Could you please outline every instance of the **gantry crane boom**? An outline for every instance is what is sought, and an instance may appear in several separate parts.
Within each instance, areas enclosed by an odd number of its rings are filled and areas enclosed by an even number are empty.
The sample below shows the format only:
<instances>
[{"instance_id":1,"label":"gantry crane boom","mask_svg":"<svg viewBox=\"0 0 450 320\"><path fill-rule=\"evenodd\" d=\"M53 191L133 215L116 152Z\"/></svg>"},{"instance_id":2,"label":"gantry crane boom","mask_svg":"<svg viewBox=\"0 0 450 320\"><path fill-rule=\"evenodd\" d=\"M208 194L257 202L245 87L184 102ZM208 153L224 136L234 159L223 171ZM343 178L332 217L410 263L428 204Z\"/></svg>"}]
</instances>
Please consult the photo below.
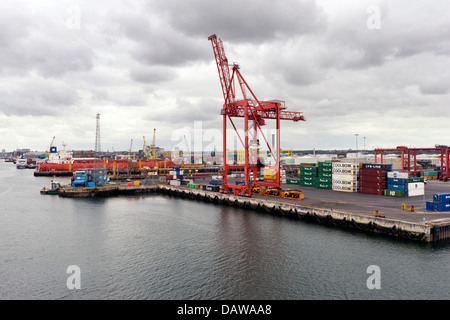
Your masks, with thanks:
<instances>
[{"instance_id":1,"label":"gantry crane boom","mask_svg":"<svg viewBox=\"0 0 450 320\"><path fill-rule=\"evenodd\" d=\"M236 195L251 196L250 174L253 174L254 185L259 185L269 187L280 187L280 120L301 121L305 120L302 112L293 112L287 111L283 102L275 100L271 101L262 101L258 99L245 80L239 69L238 64L234 63L229 65L222 42L215 33L208 38L211 42L221 84L223 96L225 102L221 111L223 118L223 183L224 191L228 192L229 188L233 188ZM260 167L257 160L258 156L259 142L258 135L261 135L268 149L274 157L276 164L270 168L275 169L276 175L275 183L271 182L260 183L257 179L257 174ZM245 165L228 165L227 160L227 127L229 121L232 125L244 149ZM271 146L260 127L266 124L265 119L271 119L276 121L276 150L272 150ZM234 168L244 169L244 174L245 178L244 185L232 185L227 183L227 174L228 170ZM241 137L232 118L244 118L244 128L245 136ZM236 96L236 86L241 91L243 98L238 100ZM250 151L252 152L251 158Z\"/></svg>"}]
</instances>

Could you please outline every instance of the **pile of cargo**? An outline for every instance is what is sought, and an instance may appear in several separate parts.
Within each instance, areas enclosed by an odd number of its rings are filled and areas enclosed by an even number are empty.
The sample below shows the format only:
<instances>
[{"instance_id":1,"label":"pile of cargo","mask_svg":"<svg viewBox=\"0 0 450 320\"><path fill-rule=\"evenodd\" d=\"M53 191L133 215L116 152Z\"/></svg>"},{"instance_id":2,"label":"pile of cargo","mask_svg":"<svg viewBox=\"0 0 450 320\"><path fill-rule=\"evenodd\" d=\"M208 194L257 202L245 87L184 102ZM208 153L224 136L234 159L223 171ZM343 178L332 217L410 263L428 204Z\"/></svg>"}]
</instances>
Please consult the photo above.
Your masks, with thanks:
<instances>
[{"instance_id":1,"label":"pile of cargo","mask_svg":"<svg viewBox=\"0 0 450 320\"><path fill-rule=\"evenodd\" d=\"M420 176L422 172L402 172L392 171L387 173L387 188L383 194L387 196L402 197L408 197L424 195L425 191L424 178Z\"/></svg>"},{"instance_id":2,"label":"pile of cargo","mask_svg":"<svg viewBox=\"0 0 450 320\"><path fill-rule=\"evenodd\" d=\"M361 168L359 171L359 185L358 189L360 193L364 193L380 195L384 195L386 188L386 182L387 172L391 170L391 165L375 164L362 164Z\"/></svg>"},{"instance_id":3,"label":"pile of cargo","mask_svg":"<svg viewBox=\"0 0 450 320\"><path fill-rule=\"evenodd\" d=\"M443 193L439 194L434 194L433 197L433 201L427 201L426 204L426 210L431 211L450 211L450 193Z\"/></svg>"},{"instance_id":4,"label":"pile of cargo","mask_svg":"<svg viewBox=\"0 0 450 320\"><path fill-rule=\"evenodd\" d=\"M358 188L359 164L349 163L332 163L332 188L334 191L353 192L357 192Z\"/></svg>"},{"instance_id":5,"label":"pile of cargo","mask_svg":"<svg viewBox=\"0 0 450 320\"><path fill-rule=\"evenodd\" d=\"M317 177L315 186L316 188L327 189L332 189L332 169L333 163L331 162L318 162L318 177Z\"/></svg>"}]
</instances>

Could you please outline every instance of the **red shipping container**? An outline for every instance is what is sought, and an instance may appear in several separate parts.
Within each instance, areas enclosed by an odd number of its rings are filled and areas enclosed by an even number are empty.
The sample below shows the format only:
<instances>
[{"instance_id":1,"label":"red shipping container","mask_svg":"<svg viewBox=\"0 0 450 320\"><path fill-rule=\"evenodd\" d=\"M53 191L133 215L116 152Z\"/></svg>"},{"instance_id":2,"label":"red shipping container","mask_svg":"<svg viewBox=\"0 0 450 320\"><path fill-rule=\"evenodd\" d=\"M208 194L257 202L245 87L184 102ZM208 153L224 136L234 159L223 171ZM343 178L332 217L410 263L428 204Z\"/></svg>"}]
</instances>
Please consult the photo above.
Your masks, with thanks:
<instances>
[{"instance_id":1,"label":"red shipping container","mask_svg":"<svg viewBox=\"0 0 450 320\"><path fill-rule=\"evenodd\" d=\"M384 195L384 190L386 189L371 188L359 187L359 191L360 193L364 193L380 195Z\"/></svg>"},{"instance_id":2,"label":"red shipping container","mask_svg":"<svg viewBox=\"0 0 450 320\"><path fill-rule=\"evenodd\" d=\"M382 176L373 176L363 175L365 176L360 176L359 179L360 182L374 182L385 183L386 181L386 177Z\"/></svg>"},{"instance_id":3,"label":"red shipping container","mask_svg":"<svg viewBox=\"0 0 450 320\"><path fill-rule=\"evenodd\" d=\"M366 188L381 189L385 189L386 187L386 183L384 182L380 182L364 181L360 181L359 183L359 187Z\"/></svg>"},{"instance_id":4,"label":"red shipping container","mask_svg":"<svg viewBox=\"0 0 450 320\"><path fill-rule=\"evenodd\" d=\"M276 183L277 180L275 179L264 179L264 182L269 183Z\"/></svg>"},{"instance_id":5,"label":"red shipping container","mask_svg":"<svg viewBox=\"0 0 450 320\"><path fill-rule=\"evenodd\" d=\"M385 177L386 175L386 170L381 170L365 169L361 169L360 172L360 176L380 176Z\"/></svg>"}]
</instances>

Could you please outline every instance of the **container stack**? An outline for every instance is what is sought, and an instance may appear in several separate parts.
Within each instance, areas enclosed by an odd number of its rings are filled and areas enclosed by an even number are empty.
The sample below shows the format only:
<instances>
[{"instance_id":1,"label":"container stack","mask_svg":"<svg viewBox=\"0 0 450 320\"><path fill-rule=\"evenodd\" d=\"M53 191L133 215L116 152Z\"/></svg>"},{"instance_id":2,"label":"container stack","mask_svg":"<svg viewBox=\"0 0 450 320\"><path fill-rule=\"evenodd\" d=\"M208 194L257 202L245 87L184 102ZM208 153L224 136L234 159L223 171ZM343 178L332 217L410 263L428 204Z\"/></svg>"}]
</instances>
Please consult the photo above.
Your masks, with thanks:
<instances>
[{"instance_id":1,"label":"container stack","mask_svg":"<svg viewBox=\"0 0 450 320\"><path fill-rule=\"evenodd\" d=\"M284 185L287 181L286 174L286 170L281 170L280 175L280 183L284 183Z\"/></svg>"},{"instance_id":2,"label":"container stack","mask_svg":"<svg viewBox=\"0 0 450 320\"><path fill-rule=\"evenodd\" d=\"M310 166L311 165L306 166L302 165L300 168L300 185L305 186L310 186L314 187L316 186L316 182L318 175L318 167L314 165Z\"/></svg>"},{"instance_id":3,"label":"container stack","mask_svg":"<svg viewBox=\"0 0 450 320\"><path fill-rule=\"evenodd\" d=\"M384 193L385 196L402 197L408 197L408 191L409 175L405 172L392 171L387 173L387 184Z\"/></svg>"},{"instance_id":4,"label":"container stack","mask_svg":"<svg viewBox=\"0 0 450 320\"><path fill-rule=\"evenodd\" d=\"M380 195L384 195L386 188L386 182L387 172L391 170L392 166L391 165L375 164L362 164L359 173L360 173L359 180L359 192L364 193Z\"/></svg>"},{"instance_id":5,"label":"container stack","mask_svg":"<svg viewBox=\"0 0 450 320\"><path fill-rule=\"evenodd\" d=\"M316 179L316 185L315 183L316 188L327 189L332 189L332 162L318 162L318 175Z\"/></svg>"},{"instance_id":6,"label":"container stack","mask_svg":"<svg viewBox=\"0 0 450 320\"><path fill-rule=\"evenodd\" d=\"M424 172L424 177L428 180L438 180L439 178L439 176L440 172L438 171L427 171L429 172Z\"/></svg>"},{"instance_id":7,"label":"container stack","mask_svg":"<svg viewBox=\"0 0 450 320\"><path fill-rule=\"evenodd\" d=\"M332 163L332 188L334 191L353 192L358 192L358 182L359 168L359 164L349 163Z\"/></svg>"},{"instance_id":8,"label":"container stack","mask_svg":"<svg viewBox=\"0 0 450 320\"><path fill-rule=\"evenodd\" d=\"M443 193L439 194L434 194L433 197L433 201L427 201L426 204L426 210L431 211L450 211L450 193Z\"/></svg>"}]
</instances>

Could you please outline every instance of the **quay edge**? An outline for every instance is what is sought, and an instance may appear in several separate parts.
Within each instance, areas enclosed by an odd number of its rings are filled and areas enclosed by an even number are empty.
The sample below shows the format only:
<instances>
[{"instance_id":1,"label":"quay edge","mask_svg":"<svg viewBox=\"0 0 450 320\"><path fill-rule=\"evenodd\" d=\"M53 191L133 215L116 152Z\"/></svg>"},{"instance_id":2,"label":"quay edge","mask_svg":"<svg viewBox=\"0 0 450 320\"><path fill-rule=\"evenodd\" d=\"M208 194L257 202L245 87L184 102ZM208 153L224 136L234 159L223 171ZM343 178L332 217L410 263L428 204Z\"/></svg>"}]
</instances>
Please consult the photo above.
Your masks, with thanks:
<instances>
[{"instance_id":1,"label":"quay edge","mask_svg":"<svg viewBox=\"0 0 450 320\"><path fill-rule=\"evenodd\" d=\"M404 221L388 218L375 217L367 215L347 212L339 210L318 208L302 205L301 201L297 204L280 202L277 198L271 199L248 198L209 191L179 187L162 184L140 185L135 186L115 185L93 188L61 188L58 196L80 198L113 196L124 195L131 195L153 193L159 193L186 199L203 201L263 212L290 218L316 222L346 228L423 242L436 242L450 239L450 219L440 219L425 223Z\"/></svg>"}]
</instances>

